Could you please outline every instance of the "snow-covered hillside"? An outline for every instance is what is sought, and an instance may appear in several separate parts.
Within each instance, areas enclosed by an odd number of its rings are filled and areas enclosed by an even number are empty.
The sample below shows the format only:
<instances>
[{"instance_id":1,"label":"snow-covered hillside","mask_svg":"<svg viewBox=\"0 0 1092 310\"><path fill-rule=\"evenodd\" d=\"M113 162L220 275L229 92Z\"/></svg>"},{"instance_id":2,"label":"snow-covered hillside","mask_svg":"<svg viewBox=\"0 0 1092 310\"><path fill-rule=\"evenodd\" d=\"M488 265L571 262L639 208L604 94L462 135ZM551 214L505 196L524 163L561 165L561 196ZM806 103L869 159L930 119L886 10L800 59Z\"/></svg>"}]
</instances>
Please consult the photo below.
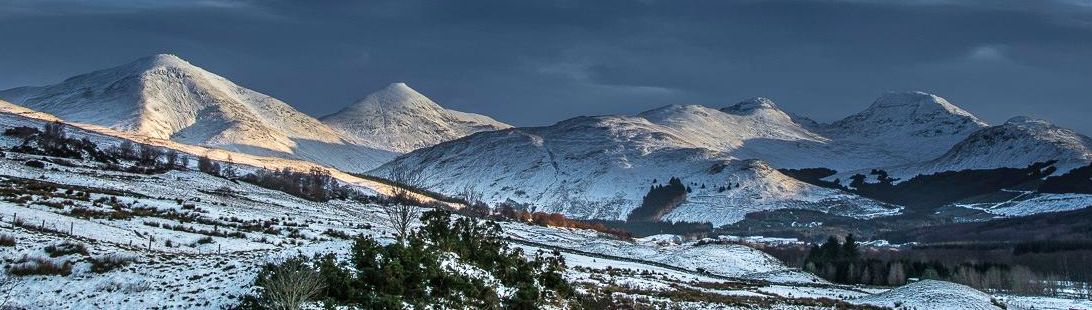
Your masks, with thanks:
<instances>
[{"instance_id":1,"label":"snow-covered hillside","mask_svg":"<svg viewBox=\"0 0 1092 310\"><path fill-rule=\"evenodd\" d=\"M120 131L95 125L66 122L69 137L80 139L86 138L104 148L116 147L121 141L128 140L134 142L177 151L184 156L191 157L191 162L196 162L196 158L201 156L233 166L242 171L250 171L258 168L271 170L288 169L296 171L308 171L314 168L324 169L339 181L366 191L389 195L393 193L394 186L362 178L334 169L325 168L321 165L306 161L261 156L190 145L167 140L148 137L140 134ZM7 128L24 126L38 128L49 122L64 122L51 114L34 111L5 101L0 100L0 126ZM20 141L14 138L0 138L4 147L16 146ZM432 202L430 197L419 196L416 198Z\"/></svg>"},{"instance_id":2,"label":"snow-covered hillside","mask_svg":"<svg viewBox=\"0 0 1092 310\"><path fill-rule=\"evenodd\" d=\"M908 162L918 162L939 156L972 133L988 125L968 112L935 95L922 92L903 92L901 93L889 93L876 100L870 107L863 111L828 125L824 125L821 131L832 139L847 143L870 147L885 152L887 157L900 158Z\"/></svg>"},{"instance_id":3,"label":"snow-covered hillside","mask_svg":"<svg viewBox=\"0 0 1092 310\"><path fill-rule=\"evenodd\" d=\"M346 138L314 118L297 111L287 104L271 97L237 85L226 79L191 64L173 55L162 54L139 59L129 64L76 76L54 85L39 87L21 87L0 92L0 97L31 109L52 114L68 121L105 126L114 129L142 134L151 137L259 155L309 160L349 171L366 171L392 158L395 153L364 146L350 138Z\"/></svg>"},{"instance_id":4,"label":"snow-covered hillside","mask_svg":"<svg viewBox=\"0 0 1092 310\"><path fill-rule=\"evenodd\" d=\"M967 286L954 283L932 280L924 280L913 283L879 294L867 296L857 299L856 302L883 307L914 309L925 309L980 310L996 310L1005 309L1000 302L996 300L989 295Z\"/></svg>"},{"instance_id":5,"label":"snow-covered hillside","mask_svg":"<svg viewBox=\"0 0 1092 310\"><path fill-rule=\"evenodd\" d=\"M352 137L370 147L400 153L404 153L478 132L502 129L512 127L483 115L460 112L444 108L403 83L394 83L383 89L371 94L338 112L321 118L322 122L347 136Z\"/></svg>"},{"instance_id":6,"label":"snow-covered hillside","mask_svg":"<svg viewBox=\"0 0 1092 310\"><path fill-rule=\"evenodd\" d=\"M719 225L739 221L745 214L753 211L794 207L831 211L850 216L868 217L895 212L892 207L834 190L809 185L786 176L760 160L739 160L727 154L706 148L703 143L716 143L715 139L694 139L693 135L640 117L628 116L576 117L547 127L520 128L480 133L409 153L373 171L377 176L389 175L393 169L407 169L421 176L424 181L419 185L439 192L457 196L469 191L481 194L486 201L493 203L509 201L534 205L538 211L557 212L580 218L623 219L636 207L652 185L679 176L692 190L686 203L665 218L681 221L707 221ZM704 113L725 113L693 106L666 109L689 109ZM658 118L649 117L668 124L671 117Z\"/></svg>"},{"instance_id":7,"label":"snow-covered hillside","mask_svg":"<svg viewBox=\"0 0 1092 310\"><path fill-rule=\"evenodd\" d=\"M936 159L913 167L916 174L967 169L984 169L1004 167L1025 167L1035 162L1058 161L1055 165L1061 173L1092 163L1092 139L1072 130L1056 126L1046 121L1024 117L1015 117L1001 125L985 128L976 132L956 145L943 155Z\"/></svg>"},{"instance_id":8,"label":"snow-covered hillside","mask_svg":"<svg viewBox=\"0 0 1092 310\"><path fill-rule=\"evenodd\" d=\"M1054 161L1055 175L1063 174L1075 168L1086 166L1092 162L1092 139L1075 131L1054 125L1046 121L1024 117L1014 117L1003 124L979 129L953 146L943 154L933 159L908 164L888 166L879 166L865 169L841 171L837 174L827 177L827 180L841 179L845 180L855 174L868 175L871 169L879 169L888 172L891 177L904 181L919 175L935 174L941 172L974 169L1023 168L1035 163L1042 163ZM1084 206L1079 204L1066 207L1071 209Z\"/></svg>"}]
</instances>

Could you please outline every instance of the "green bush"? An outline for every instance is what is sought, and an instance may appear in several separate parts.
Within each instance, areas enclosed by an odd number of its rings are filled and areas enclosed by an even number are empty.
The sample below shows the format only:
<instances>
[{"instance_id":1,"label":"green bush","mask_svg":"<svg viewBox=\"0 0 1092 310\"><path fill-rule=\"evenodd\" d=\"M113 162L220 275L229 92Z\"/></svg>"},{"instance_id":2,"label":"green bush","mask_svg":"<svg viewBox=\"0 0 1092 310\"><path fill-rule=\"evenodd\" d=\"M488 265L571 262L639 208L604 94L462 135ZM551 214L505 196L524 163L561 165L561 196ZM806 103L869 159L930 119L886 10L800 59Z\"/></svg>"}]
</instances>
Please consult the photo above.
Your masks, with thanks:
<instances>
[{"instance_id":1,"label":"green bush","mask_svg":"<svg viewBox=\"0 0 1092 310\"><path fill-rule=\"evenodd\" d=\"M529 258L518 249L511 249L501 236L500 226L494 222L482 222L469 218L452 219L450 213L445 211L430 211L422 216L423 225L402 243L382 245L372 238L356 237L347 261L338 261L333 253L319 256L309 260L321 277L326 291L316 297L330 306L347 305L369 309L402 309L405 303L417 308L437 307L459 309L472 308L495 309L538 309L547 304L561 304L576 294L562 276L566 266L559 252L549 256L542 253ZM470 266L483 270L502 285L514 289L511 295L501 295L487 280L452 269L451 265ZM261 308L260 296L242 304L240 308ZM266 266L263 272L277 269L276 265ZM264 289L259 280L254 285Z\"/></svg>"}]
</instances>

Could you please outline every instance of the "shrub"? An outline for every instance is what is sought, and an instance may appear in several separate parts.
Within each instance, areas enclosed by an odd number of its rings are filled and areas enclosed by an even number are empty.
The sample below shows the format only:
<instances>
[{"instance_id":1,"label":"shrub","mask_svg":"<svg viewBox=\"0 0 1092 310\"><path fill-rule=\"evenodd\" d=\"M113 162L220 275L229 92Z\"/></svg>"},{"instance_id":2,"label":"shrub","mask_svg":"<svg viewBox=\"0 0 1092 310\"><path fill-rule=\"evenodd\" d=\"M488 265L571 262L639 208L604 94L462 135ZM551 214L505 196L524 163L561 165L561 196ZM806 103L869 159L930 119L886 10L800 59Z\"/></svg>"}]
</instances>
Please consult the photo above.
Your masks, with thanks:
<instances>
[{"instance_id":1,"label":"shrub","mask_svg":"<svg viewBox=\"0 0 1092 310\"><path fill-rule=\"evenodd\" d=\"M91 271L97 273L104 273L119 268L123 267L131 263L137 261L135 257L115 253L91 258Z\"/></svg>"},{"instance_id":2,"label":"shrub","mask_svg":"<svg viewBox=\"0 0 1092 310\"><path fill-rule=\"evenodd\" d=\"M520 249L511 249L501 235L500 226L493 222L482 222L469 218L452 219L450 213L445 211L431 211L420 217L423 225L403 241L384 246L368 237L357 237L351 249L349 263L339 263L334 253L314 258L310 263L292 262L316 270L327 288L322 295L316 296L334 305L345 305L371 309L425 308L430 305L437 308L536 309L568 299L576 293L562 277L565 265L559 253L525 256ZM446 266L453 260L482 270L506 287L513 288L512 294L505 296L498 294L495 287L479 277L452 271ZM267 292L273 287L260 275L254 284ZM280 266L272 265L266 267L262 274L274 273ZM252 297L251 304L260 304L260 297Z\"/></svg>"},{"instance_id":3,"label":"shrub","mask_svg":"<svg viewBox=\"0 0 1092 310\"><path fill-rule=\"evenodd\" d=\"M344 239L348 240L353 238L349 233L339 230L332 229L328 229L322 233L325 235L327 235L335 238Z\"/></svg>"},{"instance_id":4,"label":"shrub","mask_svg":"<svg viewBox=\"0 0 1092 310\"><path fill-rule=\"evenodd\" d=\"M21 126L19 127L14 127L5 129L3 133L4 136L10 136L24 139L35 135L40 133L41 131L33 127Z\"/></svg>"},{"instance_id":5,"label":"shrub","mask_svg":"<svg viewBox=\"0 0 1092 310\"><path fill-rule=\"evenodd\" d=\"M40 169L44 169L46 165L42 162L37 160L29 160L24 163L26 166Z\"/></svg>"},{"instance_id":6,"label":"shrub","mask_svg":"<svg viewBox=\"0 0 1092 310\"><path fill-rule=\"evenodd\" d=\"M298 256L277 264L269 264L258 274L255 284L263 288L256 300L251 300L250 303L256 303L258 308L273 309L300 309L304 303L322 293L326 285L322 276L316 267L312 266L304 256Z\"/></svg>"},{"instance_id":7,"label":"shrub","mask_svg":"<svg viewBox=\"0 0 1092 310\"><path fill-rule=\"evenodd\" d=\"M24 139L21 145L15 146L11 150L16 152L76 159L82 159L88 156L96 161L109 163L116 162L112 157L98 149L97 145L87 138L79 139L69 138L65 132L65 124L58 122L43 125L43 130L18 129L4 132L10 136L20 136Z\"/></svg>"},{"instance_id":8,"label":"shrub","mask_svg":"<svg viewBox=\"0 0 1092 310\"><path fill-rule=\"evenodd\" d=\"M32 256L22 258L8 268L8 272L13 275L18 276L43 275L59 275L66 276L71 274L72 265L66 261L57 262L47 258Z\"/></svg>"},{"instance_id":9,"label":"shrub","mask_svg":"<svg viewBox=\"0 0 1092 310\"><path fill-rule=\"evenodd\" d=\"M90 255L84 244L67 241L64 242L53 244L46 247L45 250L52 258L74 254Z\"/></svg>"},{"instance_id":10,"label":"shrub","mask_svg":"<svg viewBox=\"0 0 1092 310\"><path fill-rule=\"evenodd\" d=\"M0 234L0 246L9 247L13 247L17 244L15 236L7 234Z\"/></svg>"},{"instance_id":11,"label":"shrub","mask_svg":"<svg viewBox=\"0 0 1092 310\"><path fill-rule=\"evenodd\" d=\"M346 198L350 191L339 185L326 169L313 168L305 172L285 168L280 170L260 170L252 174L247 175L241 178L242 181L266 188L280 191L309 200L320 202L324 202L334 198Z\"/></svg>"},{"instance_id":12,"label":"shrub","mask_svg":"<svg viewBox=\"0 0 1092 310\"><path fill-rule=\"evenodd\" d=\"M209 236L206 236L201 238L196 241L197 244L209 244L214 243L214 239L213 238Z\"/></svg>"}]
</instances>

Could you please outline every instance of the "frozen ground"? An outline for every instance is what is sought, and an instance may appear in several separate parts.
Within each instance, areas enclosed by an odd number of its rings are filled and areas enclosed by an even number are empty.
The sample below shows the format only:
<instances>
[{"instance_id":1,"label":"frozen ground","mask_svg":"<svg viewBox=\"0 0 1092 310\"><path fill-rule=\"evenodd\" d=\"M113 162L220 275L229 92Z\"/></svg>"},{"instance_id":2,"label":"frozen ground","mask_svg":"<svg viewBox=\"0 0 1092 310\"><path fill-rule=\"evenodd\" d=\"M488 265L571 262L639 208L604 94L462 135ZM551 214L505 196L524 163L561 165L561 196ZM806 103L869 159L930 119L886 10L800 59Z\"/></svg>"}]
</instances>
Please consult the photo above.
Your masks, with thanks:
<instances>
[{"instance_id":1,"label":"frozen ground","mask_svg":"<svg viewBox=\"0 0 1092 310\"><path fill-rule=\"evenodd\" d=\"M375 206L349 201L312 202L282 193L193 171L178 171L149 175L113 171L93 162L59 159L4 151L0 163L0 232L16 239L14 247L0 247L0 261L6 266L47 263L72 266L69 275L8 277L13 280L7 304L32 309L216 309L234 304L247 291L259 265L291 255L344 251L350 243L326 232L369 235L388 243L390 230L381 224ZM833 285L788 267L764 253L742 245L688 243L670 235L633 242L612 239L590 231L504 223L505 234L528 252L561 250L569 267L566 277L583 290L608 290L615 297L671 308L700 309L726 309L759 307L779 309L831 308L849 303L883 303L893 298L944 295L949 286L912 287L885 293L880 289ZM997 298L1015 308L1025 305L1088 309L1088 305L1057 299L1004 296ZM242 167L307 166L301 162L240 156L233 159ZM92 262L110 256L132 260L125 266L103 272L92 271ZM51 256L45 248L66 243L83 245L87 251ZM338 175L342 182L356 186L363 194L390 191L370 183L356 182L347 175ZM0 114L3 124L41 126L41 121ZM72 132L92 138L101 145L117 144L117 136ZM141 140L186 151L191 147L158 140ZM25 165L32 160L43 162L43 169ZM6 147L15 142L8 138L0 138Z\"/></svg>"}]
</instances>

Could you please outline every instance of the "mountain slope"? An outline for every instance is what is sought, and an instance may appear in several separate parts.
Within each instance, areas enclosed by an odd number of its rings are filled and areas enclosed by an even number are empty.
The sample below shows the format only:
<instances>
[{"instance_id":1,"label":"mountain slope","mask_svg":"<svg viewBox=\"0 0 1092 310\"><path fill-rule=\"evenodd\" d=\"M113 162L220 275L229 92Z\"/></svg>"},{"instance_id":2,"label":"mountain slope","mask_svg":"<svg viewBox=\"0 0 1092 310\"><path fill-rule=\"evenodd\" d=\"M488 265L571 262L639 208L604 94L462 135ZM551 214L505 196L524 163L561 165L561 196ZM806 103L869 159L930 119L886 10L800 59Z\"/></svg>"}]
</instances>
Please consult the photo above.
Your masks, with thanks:
<instances>
[{"instance_id":1,"label":"mountain slope","mask_svg":"<svg viewBox=\"0 0 1092 310\"><path fill-rule=\"evenodd\" d=\"M394 83L383 89L371 94L340 111L321 118L323 123L347 136L352 137L371 147L389 151L403 153L461 137L478 132L502 129L512 127L486 116L445 109L403 83Z\"/></svg>"},{"instance_id":2,"label":"mountain slope","mask_svg":"<svg viewBox=\"0 0 1092 310\"><path fill-rule=\"evenodd\" d=\"M1055 166L1059 168L1059 173L1092 163L1092 139L1074 131L1056 126L1045 121L1023 117L1015 117L1001 125L985 128L974 133L938 158L916 168L917 173L936 171L1026 166L1036 162L1058 161Z\"/></svg>"},{"instance_id":3,"label":"mountain slope","mask_svg":"<svg viewBox=\"0 0 1092 310\"><path fill-rule=\"evenodd\" d=\"M692 190L686 203L664 218L679 221L706 221L720 225L740 220L745 213L759 210L790 207L813 208L858 216L869 216L890 211L887 206L837 191L810 185L785 176L761 161L736 159L723 153L700 147L699 143L673 129L641 117L625 116L576 117L547 127L519 128L480 133L409 153L371 172L379 176L391 175L393 171L406 170L421 176L424 183L419 185L448 195L461 195L468 191L480 194L484 200L493 204L506 201L533 205L538 211L557 212L580 218L623 219L638 206L651 185L679 176Z\"/></svg>"},{"instance_id":4,"label":"mountain slope","mask_svg":"<svg viewBox=\"0 0 1092 310\"><path fill-rule=\"evenodd\" d=\"M779 168L808 168L821 167L844 171L919 163L933 159L976 130L987 126L984 122L940 97L922 92L889 93L879 98L866 110L831 124L821 124L809 119L783 111L770 99L758 97L716 110L694 105L680 106L674 105L643 112L639 116L666 127L694 142L695 146L725 152L738 159L759 159Z\"/></svg>"},{"instance_id":5,"label":"mountain slope","mask_svg":"<svg viewBox=\"0 0 1092 310\"><path fill-rule=\"evenodd\" d=\"M34 110L50 113L68 121L100 125L116 129L189 144L209 146L252 154L310 160L345 170L358 171L369 169L393 157L393 153L358 145L317 120L272 97L239 86L226 79L195 66L173 55L156 55L139 59L131 63L70 78L58 84L41 87L21 87L0 92L0 97Z\"/></svg>"},{"instance_id":6,"label":"mountain slope","mask_svg":"<svg viewBox=\"0 0 1092 310\"><path fill-rule=\"evenodd\" d=\"M883 151L889 157L903 159L905 163L925 161L939 156L972 133L988 125L970 113L952 104L945 99L938 96L922 92L904 92L900 93L889 93L876 100L870 107L863 111L828 125L824 125L820 130L824 135L845 144L855 144Z\"/></svg>"}]
</instances>

